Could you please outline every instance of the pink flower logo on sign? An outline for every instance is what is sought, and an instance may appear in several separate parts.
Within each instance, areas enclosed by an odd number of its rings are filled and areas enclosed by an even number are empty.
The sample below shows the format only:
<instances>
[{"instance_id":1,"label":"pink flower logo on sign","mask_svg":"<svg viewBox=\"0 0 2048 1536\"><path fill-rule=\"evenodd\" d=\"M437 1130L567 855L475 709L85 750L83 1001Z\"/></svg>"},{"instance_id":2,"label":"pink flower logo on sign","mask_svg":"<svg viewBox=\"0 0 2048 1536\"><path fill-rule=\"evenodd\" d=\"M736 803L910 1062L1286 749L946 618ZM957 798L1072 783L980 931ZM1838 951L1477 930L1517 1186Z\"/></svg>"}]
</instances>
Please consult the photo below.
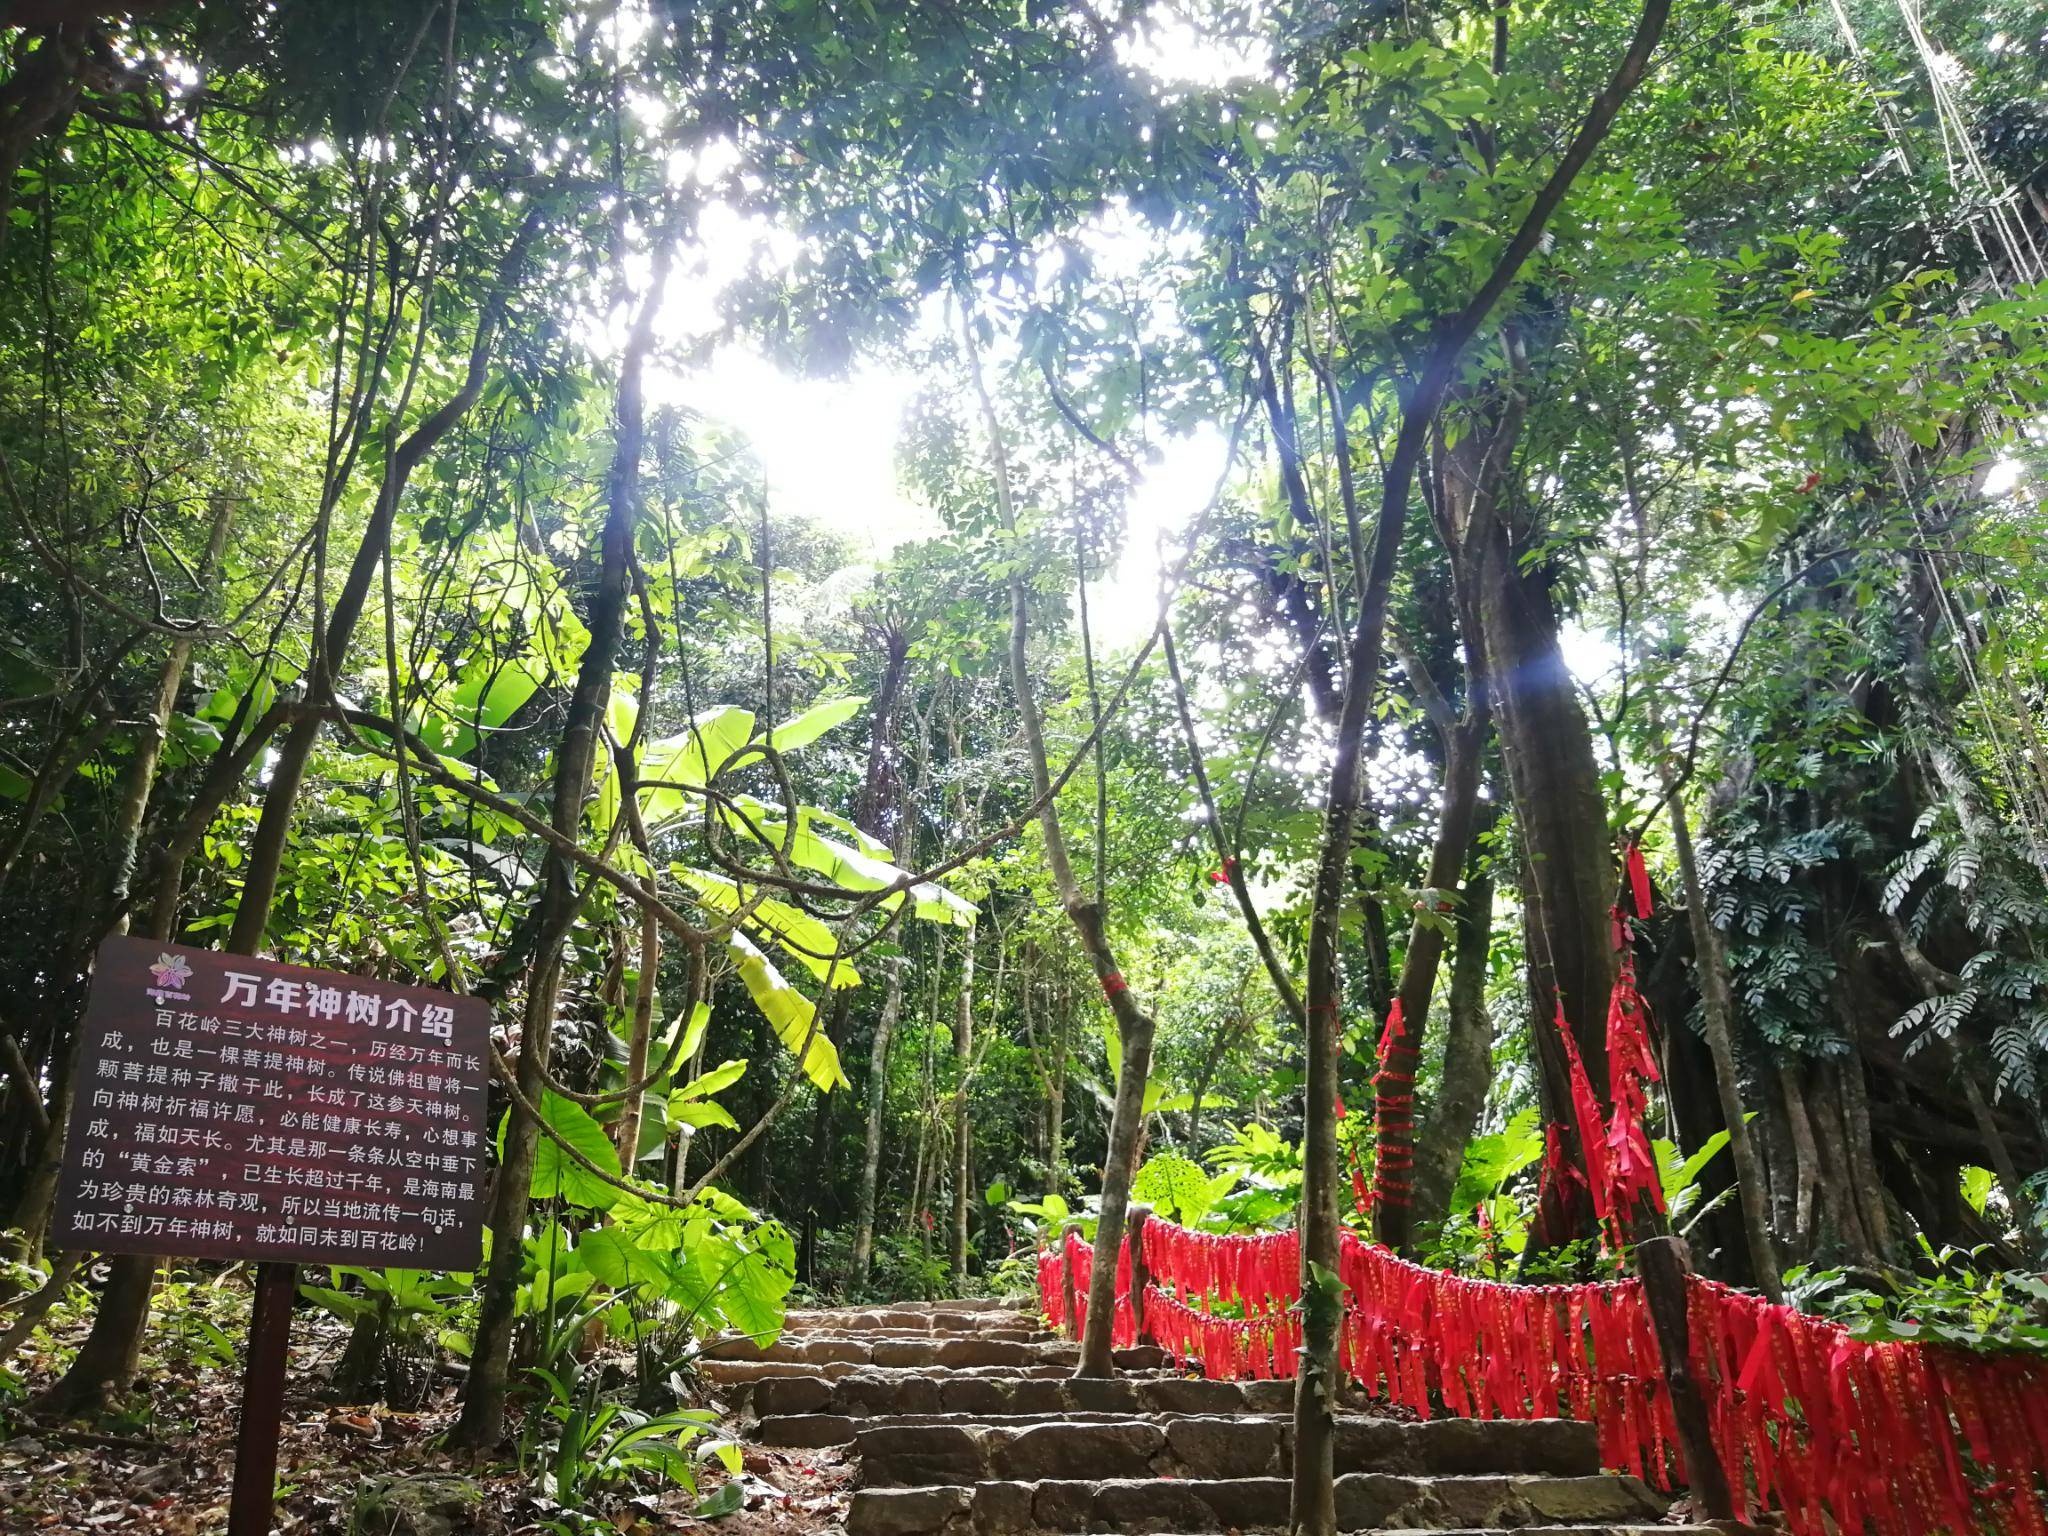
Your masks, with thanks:
<instances>
[{"instance_id":1,"label":"pink flower logo on sign","mask_svg":"<svg viewBox=\"0 0 2048 1536\"><path fill-rule=\"evenodd\" d=\"M193 974L190 962L182 956L164 952L149 968L155 985L147 989L152 997L159 1002L173 999L188 1000L188 993L183 989Z\"/></svg>"}]
</instances>

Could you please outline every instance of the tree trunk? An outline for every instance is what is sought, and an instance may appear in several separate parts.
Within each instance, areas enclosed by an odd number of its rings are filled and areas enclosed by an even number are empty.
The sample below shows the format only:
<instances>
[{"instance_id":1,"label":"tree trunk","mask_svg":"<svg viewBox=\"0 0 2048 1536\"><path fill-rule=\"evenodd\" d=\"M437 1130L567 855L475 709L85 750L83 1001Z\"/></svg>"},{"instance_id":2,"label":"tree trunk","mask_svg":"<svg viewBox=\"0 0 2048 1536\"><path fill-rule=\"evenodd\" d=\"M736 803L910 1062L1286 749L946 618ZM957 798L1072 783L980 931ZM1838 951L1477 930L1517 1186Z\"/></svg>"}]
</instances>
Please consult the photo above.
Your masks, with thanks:
<instances>
[{"instance_id":1,"label":"tree trunk","mask_svg":"<svg viewBox=\"0 0 2048 1536\"><path fill-rule=\"evenodd\" d=\"M952 1202L949 1257L952 1276L957 1285L965 1281L967 1275L969 1196L971 1165L971 1124L967 1110L974 1057L974 991L977 953L976 930L969 930L966 938L957 997L954 1047L959 1078L952 1104Z\"/></svg>"},{"instance_id":2,"label":"tree trunk","mask_svg":"<svg viewBox=\"0 0 2048 1536\"><path fill-rule=\"evenodd\" d=\"M657 999L657 984L661 950L659 920L651 907L641 913L640 952L625 1068L625 1081L629 1084L639 1083L646 1075ZM622 1102L614 1136L623 1168L630 1177L637 1165L645 1091L630 1092Z\"/></svg>"},{"instance_id":3,"label":"tree trunk","mask_svg":"<svg viewBox=\"0 0 2048 1536\"><path fill-rule=\"evenodd\" d=\"M1050 1080L1047 1091L1046 1122L1048 1189L1051 1194L1063 1194L1067 1181L1064 1116L1073 1013L1070 995L1063 990L1062 1004L1055 1022Z\"/></svg>"},{"instance_id":4,"label":"tree trunk","mask_svg":"<svg viewBox=\"0 0 2048 1536\"><path fill-rule=\"evenodd\" d=\"M1699 875L1692 836L1682 800L1667 787L1669 819L1685 894L1702 1001L1703 1032L1713 1063L1716 1086L1734 1168L1737 1193L1753 1279L1773 1304L1783 1302L1781 1270L1770 1235L1763 1167L1746 1120L1734 1043L1734 1002L1727 959L1720 935L1709 916L1705 891Z\"/></svg>"},{"instance_id":5,"label":"tree trunk","mask_svg":"<svg viewBox=\"0 0 2048 1536\"><path fill-rule=\"evenodd\" d=\"M480 310L463 385L393 450L370 519L316 648L316 670L331 679L340 674L372 581L388 551L397 507L413 469L466 413L481 393L510 278L537 223L538 213L530 215L500 269L498 289ZM156 1264L149 1256L123 1255L111 1261L109 1281L89 1337L65 1375L43 1399L52 1411L74 1412L133 1374L140 1352ZM244 882L226 949L250 956L260 951L280 870L289 826L321 721L316 715L297 719L279 751L266 785L263 807L244 868ZM183 868L175 857L162 870L153 921L158 939L169 939Z\"/></svg>"},{"instance_id":6,"label":"tree trunk","mask_svg":"<svg viewBox=\"0 0 2048 1536\"><path fill-rule=\"evenodd\" d=\"M1303 1342L1295 1396L1293 1469L1289 1521L1292 1536L1329 1536L1336 1530L1333 1417L1337 1387L1337 1345L1341 1324L1335 1099L1341 1029L1340 918L1362 788L1364 735L1378 681L1388 603L1417 470L1467 347L1535 250L1555 210L1641 78L1668 17L1669 0L1648 0L1622 61L1587 113L1487 278L1462 308L1433 325L1426 359L1403 404L1401 424L1384 466L1369 569L1360 583L1358 616L1347 650L1346 687L1337 725L1309 925L1306 1001L1303 1183L1299 1218L1302 1264ZM1605 830L1595 779L1594 825ZM1502 676L1489 652L1489 671Z\"/></svg>"},{"instance_id":7,"label":"tree trunk","mask_svg":"<svg viewBox=\"0 0 2048 1536\"><path fill-rule=\"evenodd\" d=\"M669 245L657 244L653 273L622 355L616 403L615 444L607 485L598 567L590 594L587 640L556 752L551 819L555 831L567 840L580 838L614 668L622 647L640 505L640 467L644 421L642 373L667 272ZM493 1251L485 1274L461 1415L450 1442L477 1452L495 1446L503 1436L506 1393L510 1382L514 1304L524 1265L524 1242L540 1127L517 1100L511 1107L492 1205ZM578 906L578 884L569 861L551 849L546 858L538 911L538 935L522 1029L517 1075L520 1092L531 1105L541 1101L567 936Z\"/></svg>"},{"instance_id":8,"label":"tree trunk","mask_svg":"<svg viewBox=\"0 0 2048 1536\"><path fill-rule=\"evenodd\" d=\"M855 809L855 824L869 835L885 842L895 774L891 758L895 724L908 662L909 637L893 627L884 634L885 662L882 680L873 703L868 755L863 784ZM864 1283L872 1250L873 1186L867 1170L879 1162L881 1123L873 1112L873 1101L886 1097L887 1035L878 1023L881 1056L877 1060L871 1047L870 1107L861 1193L866 1231L856 1230L853 1267L857 1283ZM819 1094L811 1142L811 1166L822 1174L808 1187L801 1250L806 1274L815 1277L815 1249L820 1199L828 1184L821 1171L832 1166L830 1139L836 1100L829 1094ZM836 1046L843 1044L851 1009L851 992L843 989L835 995L828 1035ZM895 996L900 1006L900 980L891 980ZM893 1016L886 1021L893 1031Z\"/></svg>"},{"instance_id":9,"label":"tree trunk","mask_svg":"<svg viewBox=\"0 0 2048 1536\"><path fill-rule=\"evenodd\" d=\"M1492 876L1476 872L1467 878L1460 906L1448 996L1444 1056L1436 1101L1420 1132L1416 1160L1414 1214L1419 1222L1441 1221L1447 1214L1450 1196L1491 1085L1493 1024L1486 1007L1485 991L1489 964L1494 890Z\"/></svg>"},{"instance_id":10,"label":"tree trunk","mask_svg":"<svg viewBox=\"0 0 2048 1536\"><path fill-rule=\"evenodd\" d=\"M870 1050L869 1099L857 1222L851 1262L851 1285L856 1291L866 1286L870 1274L876 1219L878 1183L886 1115L889 1053L903 998L903 960L897 959L887 963L887 991Z\"/></svg>"},{"instance_id":11,"label":"tree trunk","mask_svg":"<svg viewBox=\"0 0 2048 1536\"><path fill-rule=\"evenodd\" d=\"M1132 995L1107 937L1103 907L1084 896L1072 868L1052 787L1050 764L1028 656L1029 600L1023 565L1014 563L1008 582L1010 625L1008 667L1029 759L1034 796L1039 802L1046 861L1063 908L1117 1023L1121 1048L1121 1065L1105 1153L1087 1317L1076 1374L1083 1377L1109 1376L1113 1371L1111 1343L1117 1266L1140 1136L1144 1096L1156 1027ZM985 379L970 317L963 330L966 353L989 440L998 510L1004 529L1014 537L1018 528L1012 496L1006 441Z\"/></svg>"},{"instance_id":12,"label":"tree trunk","mask_svg":"<svg viewBox=\"0 0 2048 1536\"><path fill-rule=\"evenodd\" d=\"M1558 622L1544 571L1526 569L1505 528L1495 524L1481 553L1478 612L1486 644L1486 665L1521 844L1521 878L1527 937L1531 1024L1545 1121L1559 1128L1567 1156L1584 1170L1564 1050L1553 1023L1561 1014L1572 1032L1599 1102L1607 1099L1606 1015L1616 973L1610 918L1615 876L1593 736L1560 651ZM1591 1231L1593 1211L1585 1182L1548 1180L1531 1234L1531 1251L1568 1242Z\"/></svg>"},{"instance_id":13,"label":"tree trunk","mask_svg":"<svg viewBox=\"0 0 2048 1536\"><path fill-rule=\"evenodd\" d=\"M1460 900L1453 894L1467 861L1478 813L1481 752L1485 738L1483 717L1446 730L1440 820L1425 879L1432 911L1418 916L1412 927L1396 995L1405 1027L1391 1038L1382 1074L1392 1089L1376 1089L1376 1149L1373 1215L1379 1242L1399 1252L1408 1249L1414 1233L1413 1174L1415 1159L1414 1083L1445 943L1444 918L1456 913Z\"/></svg>"}]
</instances>

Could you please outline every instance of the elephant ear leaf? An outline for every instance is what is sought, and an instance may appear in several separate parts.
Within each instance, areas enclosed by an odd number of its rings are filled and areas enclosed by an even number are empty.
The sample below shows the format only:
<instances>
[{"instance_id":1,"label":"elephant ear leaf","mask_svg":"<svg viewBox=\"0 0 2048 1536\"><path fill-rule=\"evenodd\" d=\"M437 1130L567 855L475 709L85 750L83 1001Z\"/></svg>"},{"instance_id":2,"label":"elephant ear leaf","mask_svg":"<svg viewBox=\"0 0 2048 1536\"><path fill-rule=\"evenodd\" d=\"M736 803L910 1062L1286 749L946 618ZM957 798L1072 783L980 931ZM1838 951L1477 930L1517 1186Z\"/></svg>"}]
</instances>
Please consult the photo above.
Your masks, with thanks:
<instances>
[{"instance_id":1,"label":"elephant ear leaf","mask_svg":"<svg viewBox=\"0 0 2048 1536\"><path fill-rule=\"evenodd\" d=\"M592 1209L609 1209L621 1193L617 1187L595 1174L562 1150L561 1141L570 1144L581 1157L613 1179L622 1176L618 1153L606 1131L581 1106L549 1090L543 1094L539 1107L547 1127L541 1131L535 1151L531 1189L536 1198L560 1196L572 1204ZM499 1155L504 1156L505 1122L500 1121Z\"/></svg>"}]
</instances>

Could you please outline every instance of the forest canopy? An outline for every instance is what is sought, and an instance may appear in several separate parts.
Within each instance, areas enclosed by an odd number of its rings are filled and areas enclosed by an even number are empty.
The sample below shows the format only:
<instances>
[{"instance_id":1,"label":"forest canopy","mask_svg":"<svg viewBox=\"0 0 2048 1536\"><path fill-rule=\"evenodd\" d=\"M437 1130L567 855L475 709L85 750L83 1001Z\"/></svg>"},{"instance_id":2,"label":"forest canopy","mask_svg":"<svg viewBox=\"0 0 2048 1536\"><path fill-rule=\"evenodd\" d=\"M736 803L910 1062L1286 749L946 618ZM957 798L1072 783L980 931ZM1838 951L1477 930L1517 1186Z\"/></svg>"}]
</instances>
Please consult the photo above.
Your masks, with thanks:
<instances>
[{"instance_id":1,"label":"forest canopy","mask_svg":"<svg viewBox=\"0 0 2048 1536\"><path fill-rule=\"evenodd\" d=\"M1294 1228L1332 1271L1341 1229L1459 1274L1530 1281L1610 1275L1648 1231L1682 1232L1701 1273L1887 1336L2042 1349L2048 1170L2048 580L2041 495L2048 389L2048 41L2037 6L1856 0L1371 3L686 4L679 0L142 0L0 7L0 1201L0 1414L119 1414L192 1313L237 1328L224 1265L76 1247L50 1224L96 950L111 934L235 952L480 998L491 1018L484 1258L476 1271L305 1270L300 1307L347 1335L319 1384L339 1400L441 1412L452 1449L562 1443L606 1350L640 1414L696 1412L686 1366L714 1333L772 1337L794 1303L1024 1293L1037 1247L1074 1223L1098 1255L1082 1369L1108 1368L1115 1257L1130 1205L1217 1234ZM1586 1103L1622 1119L1637 1182L1610 1211ZM718 1462L623 1459L612 1491ZM1646 1044L1617 1060L1611 1008L1626 994Z\"/></svg>"}]
</instances>

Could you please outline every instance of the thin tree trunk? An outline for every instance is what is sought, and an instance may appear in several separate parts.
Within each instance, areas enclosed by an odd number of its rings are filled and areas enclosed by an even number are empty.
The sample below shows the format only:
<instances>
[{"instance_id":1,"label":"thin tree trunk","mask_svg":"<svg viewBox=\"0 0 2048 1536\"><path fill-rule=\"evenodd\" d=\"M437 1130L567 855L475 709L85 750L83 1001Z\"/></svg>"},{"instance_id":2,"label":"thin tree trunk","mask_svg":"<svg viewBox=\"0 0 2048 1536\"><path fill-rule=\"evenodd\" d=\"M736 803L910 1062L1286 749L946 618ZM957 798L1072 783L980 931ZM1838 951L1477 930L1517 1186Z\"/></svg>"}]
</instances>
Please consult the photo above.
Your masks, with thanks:
<instances>
[{"instance_id":1,"label":"thin tree trunk","mask_svg":"<svg viewBox=\"0 0 2048 1536\"><path fill-rule=\"evenodd\" d=\"M889 1053L904 993L903 962L900 958L887 962L887 991L870 1050L869 1099L856 1231L853 1245L851 1285L858 1290L867 1284L871 1267L875 1230L879 1173L886 1116Z\"/></svg>"},{"instance_id":2,"label":"thin tree trunk","mask_svg":"<svg viewBox=\"0 0 2048 1536\"><path fill-rule=\"evenodd\" d=\"M1769 1229L1764 1170L1746 1119L1734 1043L1734 1003L1726 952L1708 911L1683 798L1671 792L1668 813L1685 894L1703 1006L1703 1033L1713 1062L1716 1086L1733 1164L1752 1274L1757 1286L1775 1304L1783 1301L1781 1270Z\"/></svg>"},{"instance_id":3,"label":"thin tree trunk","mask_svg":"<svg viewBox=\"0 0 2048 1536\"><path fill-rule=\"evenodd\" d=\"M1778 1062L1777 1076L1786 1111L1795 1160L1793 1222L1795 1249L1800 1255L1811 1254L1817 1241L1817 1210L1820 1181L1820 1160L1812 1121L1801 1079L1803 1057Z\"/></svg>"},{"instance_id":4,"label":"thin tree trunk","mask_svg":"<svg viewBox=\"0 0 2048 1536\"><path fill-rule=\"evenodd\" d=\"M1347 651L1346 685L1337 723L1321 850L1313 888L1307 962L1303 1184L1300 1211L1303 1342L1295 1398L1293 1468L1289 1524L1292 1536L1331 1536L1337 1527L1334 1488L1334 1412L1337 1388L1337 1343L1343 1315L1339 1261L1335 1103L1341 1030L1340 922L1362 789L1364 738L1378 681L1387 609L1414 481L1439 409L1457 376L1466 348L1535 249L1556 209L1640 79L1668 16L1669 0L1648 0L1622 62L1592 106L1487 278L1463 308L1433 328L1426 361L1404 404L1401 424L1384 468L1369 571L1360 585L1358 617ZM1104 1280L1099 1246L1095 1281ZM1596 807L1597 824L1604 829L1604 807Z\"/></svg>"},{"instance_id":5,"label":"thin tree trunk","mask_svg":"<svg viewBox=\"0 0 2048 1536\"><path fill-rule=\"evenodd\" d=\"M1444 1055L1436 1101L1419 1134L1416 1161L1414 1214L1418 1222L1440 1221L1445 1215L1463 1159L1483 1109L1491 1082L1493 1025L1486 1006L1485 992L1490 956L1494 885L1491 876L1476 872L1467 878L1461 899L1448 995Z\"/></svg>"},{"instance_id":6,"label":"thin tree trunk","mask_svg":"<svg viewBox=\"0 0 2048 1536\"><path fill-rule=\"evenodd\" d=\"M1065 994L1054 1027L1051 1079L1047 1091L1046 1122L1048 1184L1050 1194L1063 1194L1067 1181L1064 1116L1073 1014L1070 994Z\"/></svg>"},{"instance_id":7,"label":"thin tree trunk","mask_svg":"<svg viewBox=\"0 0 2048 1536\"><path fill-rule=\"evenodd\" d=\"M657 996L657 984L661 950L659 920L651 908L642 911L639 961L624 1077L628 1084L640 1082L646 1076ZM645 1091L630 1093L622 1103L614 1134L623 1167L630 1176L637 1164Z\"/></svg>"},{"instance_id":8,"label":"thin tree trunk","mask_svg":"<svg viewBox=\"0 0 2048 1536\"><path fill-rule=\"evenodd\" d=\"M895 724L908 662L909 636L893 627L884 634L885 662L881 685L873 701L868 757L861 791L855 810L855 824L868 835L885 841L895 775L891 754ZM806 1274L815 1278L815 1237L819 1219L819 1201L830 1186L822 1171L832 1166L830 1134L837 1101L829 1094L819 1094L812 1129L811 1164L821 1175L808 1187L801 1248ZM865 1201L866 1232L856 1231L853 1269L858 1283L864 1283L872 1249L873 1187L864 1181L859 1198ZM836 1046L843 1042L851 1012L851 992L843 989L835 995L827 1034ZM881 1124L871 1106L863 1155L863 1171L879 1161ZM884 1037L880 1062L870 1061L885 1075L870 1078L870 1097L886 1096L886 1041Z\"/></svg>"},{"instance_id":9,"label":"thin tree trunk","mask_svg":"<svg viewBox=\"0 0 2048 1536\"><path fill-rule=\"evenodd\" d=\"M1087 1317L1076 1374L1083 1377L1109 1376L1113 1371L1111 1343L1117 1264L1140 1137L1144 1093L1149 1074L1156 1024L1135 1000L1108 940L1102 905L1085 896L1073 872L1052 787L1048 753L1028 657L1029 601L1024 570L1018 564L1009 576L1010 627L1008 665L1031 770L1034 795L1042 804L1040 819L1047 865L1060 900L1117 1023L1121 1048L1121 1065L1105 1152ZM962 328L967 355L990 446L999 514L1007 532L1017 533L1006 441L983 371L971 320Z\"/></svg>"},{"instance_id":10,"label":"thin tree trunk","mask_svg":"<svg viewBox=\"0 0 2048 1536\"><path fill-rule=\"evenodd\" d=\"M1479 807L1480 763L1485 727L1483 716L1444 731L1445 757L1442 781L1442 810L1425 880L1435 910L1413 922L1396 994L1405 1027L1391 1038L1383 1071L1393 1090L1376 1092L1377 1151L1375 1160L1373 1218L1378 1241L1397 1251L1405 1251L1413 1240L1415 1213L1412 1184L1415 1155L1414 1086L1438 971L1447 943L1442 921L1461 904L1453 894L1468 858Z\"/></svg>"},{"instance_id":11,"label":"thin tree trunk","mask_svg":"<svg viewBox=\"0 0 2048 1536\"><path fill-rule=\"evenodd\" d=\"M623 642L640 505L640 463L644 436L643 368L667 274L670 246L665 240L656 245L653 271L622 355L616 403L614 451L607 481L607 505L590 605L587 640L556 753L551 820L557 834L579 839L614 670ZM510 1109L492 1207L493 1250L484 1280L461 1414L450 1443L479 1452L502 1440L506 1395L510 1381L514 1307L525 1261L524 1240L540 1126L517 1100ZM566 859L552 851L547 855L538 911L538 936L521 1037L516 1081L527 1104L540 1103L563 965L564 943L579 904L576 875Z\"/></svg>"},{"instance_id":12,"label":"thin tree trunk","mask_svg":"<svg viewBox=\"0 0 2048 1536\"><path fill-rule=\"evenodd\" d=\"M971 1124L968 1113L969 1092L974 1062L974 996L977 950L977 930L970 929L966 936L956 1008L954 1047L959 1078L952 1104L952 1201L949 1260L954 1283L963 1283L967 1275L969 1196L971 1164Z\"/></svg>"}]
</instances>

